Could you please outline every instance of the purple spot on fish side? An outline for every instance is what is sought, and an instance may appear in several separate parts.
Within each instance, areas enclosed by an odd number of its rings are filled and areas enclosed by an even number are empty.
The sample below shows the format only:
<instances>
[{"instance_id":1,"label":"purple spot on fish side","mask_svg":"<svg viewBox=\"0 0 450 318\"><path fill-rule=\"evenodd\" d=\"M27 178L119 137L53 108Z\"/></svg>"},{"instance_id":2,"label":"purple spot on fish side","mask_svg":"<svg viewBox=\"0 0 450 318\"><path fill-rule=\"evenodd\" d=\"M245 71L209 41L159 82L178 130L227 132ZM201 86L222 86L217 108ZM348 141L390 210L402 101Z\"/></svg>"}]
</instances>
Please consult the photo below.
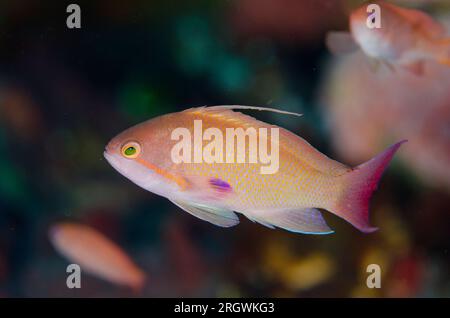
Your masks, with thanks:
<instances>
[{"instance_id":1,"label":"purple spot on fish side","mask_svg":"<svg viewBox=\"0 0 450 318\"><path fill-rule=\"evenodd\" d=\"M226 182L220 179L214 178L209 180L210 185L220 191L228 192L231 191L231 186Z\"/></svg>"}]
</instances>

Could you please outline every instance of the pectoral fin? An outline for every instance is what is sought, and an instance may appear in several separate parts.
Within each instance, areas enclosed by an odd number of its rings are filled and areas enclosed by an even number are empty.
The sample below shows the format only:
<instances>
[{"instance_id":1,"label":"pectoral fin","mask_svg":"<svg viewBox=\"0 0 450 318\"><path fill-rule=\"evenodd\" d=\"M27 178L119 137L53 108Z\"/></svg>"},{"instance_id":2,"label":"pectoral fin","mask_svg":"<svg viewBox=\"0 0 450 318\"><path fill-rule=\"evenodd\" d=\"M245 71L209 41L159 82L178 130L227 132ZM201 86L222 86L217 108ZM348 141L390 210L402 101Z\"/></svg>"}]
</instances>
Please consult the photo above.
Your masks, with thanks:
<instances>
[{"instance_id":1,"label":"pectoral fin","mask_svg":"<svg viewBox=\"0 0 450 318\"><path fill-rule=\"evenodd\" d=\"M246 215L247 218L253 222L256 222L262 225L271 229L275 229L275 227L274 226L259 219L253 216Z\"/></svg>"},{"instance_id":2,"label":"pectoral fin","mask_svg":"<svg viewBox=\"0 0 450 318\"><path fill-rule=\"evenodd\" d=\"M231 227L236 225L239 223L239 219L237 215L233 211L225 209L210 206L196 203L179 201L171 200L174 204L194 216L218 226L225 227Z\"/></svg>"},{"instance_id":3,"label":"pectoral fin","mask_svg":"<svg viewBox=\"0 0 450 318\"><path fill-rule=\"evenodd\" d=\"M196 198L200 201L211 201L218 202L231 195L233 195L233 189L231 185L226 181L222 179L213 177L191 176L184 176L184 178L187 182L186 190L191 194L193 198Z\"/></svg>"},{"instance_id":4,"label":"pectoral fin","mask_svg":"<svg viewBox=\"0 0 450 318\"><path fill-rule=\"evenodd\" d=\"M417 76L423 76L425 72L425 68L424 63L423 61L417 61L419 62L412 63L404 66L405 69L411 73Z\"/></svg>"},{"instance_id":5,"label":"pectoral fin","mask_svg":"<svg viewBox=\"0 0 450 318\"><path fill-rule=\"evenodd\" d=\"M317 209L311 208L305 208L303 209L291 209L271 211L260 211L256 213L252 213L249 218L254 219L258 222L262 223L267 226L271 225L293 232L307 234L329 234L335 232L330 229L323 218L322 214Z\"/></svg>"}]
</instances>

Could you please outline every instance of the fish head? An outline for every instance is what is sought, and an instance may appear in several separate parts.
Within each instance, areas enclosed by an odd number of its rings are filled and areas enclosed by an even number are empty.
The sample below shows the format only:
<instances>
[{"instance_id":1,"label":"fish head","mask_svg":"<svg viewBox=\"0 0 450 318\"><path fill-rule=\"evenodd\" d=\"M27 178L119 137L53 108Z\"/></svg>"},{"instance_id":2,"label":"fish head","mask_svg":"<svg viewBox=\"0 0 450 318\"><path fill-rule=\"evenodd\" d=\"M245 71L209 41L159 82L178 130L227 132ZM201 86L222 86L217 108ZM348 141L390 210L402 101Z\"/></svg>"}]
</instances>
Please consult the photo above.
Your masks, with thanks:
<instances>
[{"instance_id":1,"label":"fish head","mask_svg":"<svg viewBox=\"0 0 450 318\"><path fill-rule=\"evenodd\" d=\"M170 134L168 129L163 129L164 123L161 124L159 120L150 120L129 128L111 139L105 148L104 157L111 165L115 169L121 174L137 185L149 191L162 195L166 192L174 189L169 188L170 183L162 171L170 164L170 158L167 145L167 140L170 140Z\"/></svg>"},{"instance_id":2,"label":"fish head","mask_svg":"<svg viewBox=\"0 0 450 318\"><path fill-rule=\"evenodd\" d=\"M383 34L383 32L376 28L371 28L368 26L369 18L369 14L366 10L366 6L362 6L351 13L350 20L350 26L351 32L355 40L364 52L368 55L372 57L379 57L378 54L380 45L385 45Z\"/></svg>"},{"instance_id":3,"label":"fish head","mask_svg":"<svg viewBox=\"0 0 450 318\"><path fill-rule=\"evenodd\" d=\"M405 24L402 18L388 5L382 2L378 2L381 8L379 16L373 16L373 13L368 9L367 4L353 11L350 16L350 29L355 41L361 48L364 53L370 57L381 60L388 61L392 61L398 59L407 48L411 46L410 37L406 36ZM375 20L370 19L379 19L380 23L378 26L373 25Z\"/></svg>"}]
</instances>

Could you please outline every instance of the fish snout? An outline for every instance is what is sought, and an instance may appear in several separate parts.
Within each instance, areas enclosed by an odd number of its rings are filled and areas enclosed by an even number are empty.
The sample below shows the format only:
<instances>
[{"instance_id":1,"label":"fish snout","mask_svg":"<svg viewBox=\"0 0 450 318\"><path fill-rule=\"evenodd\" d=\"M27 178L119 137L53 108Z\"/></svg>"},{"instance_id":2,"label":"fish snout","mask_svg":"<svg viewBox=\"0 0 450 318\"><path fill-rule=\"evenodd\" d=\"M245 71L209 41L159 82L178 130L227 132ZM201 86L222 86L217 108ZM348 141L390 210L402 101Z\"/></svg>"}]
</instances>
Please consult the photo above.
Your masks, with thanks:
<instances>
[{"instance_id":1,"label":"fish snout","mask_svg":"<svg viewBox=\"0 0 450 318\"><path fill-rule=\"evenodd\" d=\"M109 162L111 162L113 159L115 151L115 147L111 140L105 147L103 154L104 158Z\"/></svg>"},{"instance_id":2,"label":"fish snout","mask_svg":"<svg viewBox=\"0 0 450 318\"><path fill-rule=\"evenodd\" d=\"M104 152L105 156L107 154L112 154L113 152L113 148L111 144L111 142L109 142L105 147Z\"/></svg>"},{"instance_id":3,"label":"fish snout","mask_svg":"<svg viewBox=\"0 0 450 318\"><path fill-rule=\"evenodd\" d=\"M121 142L121 141L116 138L113 138L113 139L109 141L105 147L104 154L108 154L112 156L113 155L120 152Z\"/></svg>"},{"instance_id":4,"label":"fish snout","mask_svg":"<svg viewBox=\"0 0 450 318\"><path fill-rule=\"evenodd\" d=\"M117 170L119 169L120 165L120 158L118 158L117 151L114 147L113 145L112 147L110 142L105 148L103 155L107 162Z\"/></svg>"}]
</instances>

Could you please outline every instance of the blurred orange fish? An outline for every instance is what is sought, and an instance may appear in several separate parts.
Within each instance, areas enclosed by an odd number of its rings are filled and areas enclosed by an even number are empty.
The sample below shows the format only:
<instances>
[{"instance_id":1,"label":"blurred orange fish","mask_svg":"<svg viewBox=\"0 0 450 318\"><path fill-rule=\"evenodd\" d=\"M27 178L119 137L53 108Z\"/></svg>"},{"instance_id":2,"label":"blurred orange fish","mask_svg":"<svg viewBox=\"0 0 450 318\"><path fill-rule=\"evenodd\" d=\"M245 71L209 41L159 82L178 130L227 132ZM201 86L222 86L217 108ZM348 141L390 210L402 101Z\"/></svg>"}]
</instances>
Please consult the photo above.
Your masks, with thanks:
<instances>
[{"instance_id":1,"label":"blurred orange fish","mask_svg":"<svg viewBox=\"0 0 450 318\"><path fill-rule=\"evenodd\" d=\"M330 32L327 37L327 44L331 51L335 53L349 52L359 47L371 60L373 68L377 68L381 62L393 70L397 65L417 75L422 75L424 71L424 61L431 60L450 66L450 38L446 37L446 30L442 25L426 14L418 10L404 8L382 1L376 1L362 6L351 13L350 18L350 32ZM372 9L374 4L378 5L380 10L378 18L380 23L379 27L369 27L369 21L373 16Z\"/></svg>"},{"instance_id":2,"label":"blurred orange fish","mask_svg":"<svg viewBox=\"0 0 450 318\"><path fill-rule=\"evenodd\" d=\"M363 232L371 232L377 229L370 226L368 206L370 198L379 181L383 172L395 153L403 142L393 145L371 160L355 168L349 167L331 159L321 153L300 137L282 128L262 122L241 113L232 111L235 109L254 109L281 112L273 109L245 106L216 106L193 108L177 113L168 114L152 119L128 129L111 140L106 147L104 156L113 167L136 184L145 189L167 198L182 209L199 218L219 226L228 227L238 224L239 220L235 212L243 214L252 221L260 223L270 228L279 227L293 232L311 234L327 234L333 232L328 226L317 208L325 209L344 219ZM210 128L220 132L239 129L249 132L252 127L257 139L265 139L271 146L271 151L279 147L279 169L274 174L260 174L261 163L226 163L186 162L174 163L172 156L172 151L179 141L173 139L172 132L181 127L195 136L196 132L195 121L201 121L205 130ZM245 134L243 142L238 143L235 153L244 152L248 158L250 150L246 148ZM262 135L260 128L279 129L278 139L271 135ZM226 153L228 149L222 144L216 151ZM211 145L204 140L204 148ZM188 154L197 152L196 146Z\"/></svg>"},{"instance_id":3,"label":"blurred orange fish","mask_svg":"<svg viewBox=\"0 0 450 318\"><path fill-rule=\"evenodd\" d=\"M111 282L117 284L131 287L136 292L140 291L144 285L145 275L118 246L93 228L84 225L73 223L60 223L51 227L50 232L50 239L56 250L64 256L70 261L79 265L82 271L85 271Z\"/></svg>"}]
</instances>

